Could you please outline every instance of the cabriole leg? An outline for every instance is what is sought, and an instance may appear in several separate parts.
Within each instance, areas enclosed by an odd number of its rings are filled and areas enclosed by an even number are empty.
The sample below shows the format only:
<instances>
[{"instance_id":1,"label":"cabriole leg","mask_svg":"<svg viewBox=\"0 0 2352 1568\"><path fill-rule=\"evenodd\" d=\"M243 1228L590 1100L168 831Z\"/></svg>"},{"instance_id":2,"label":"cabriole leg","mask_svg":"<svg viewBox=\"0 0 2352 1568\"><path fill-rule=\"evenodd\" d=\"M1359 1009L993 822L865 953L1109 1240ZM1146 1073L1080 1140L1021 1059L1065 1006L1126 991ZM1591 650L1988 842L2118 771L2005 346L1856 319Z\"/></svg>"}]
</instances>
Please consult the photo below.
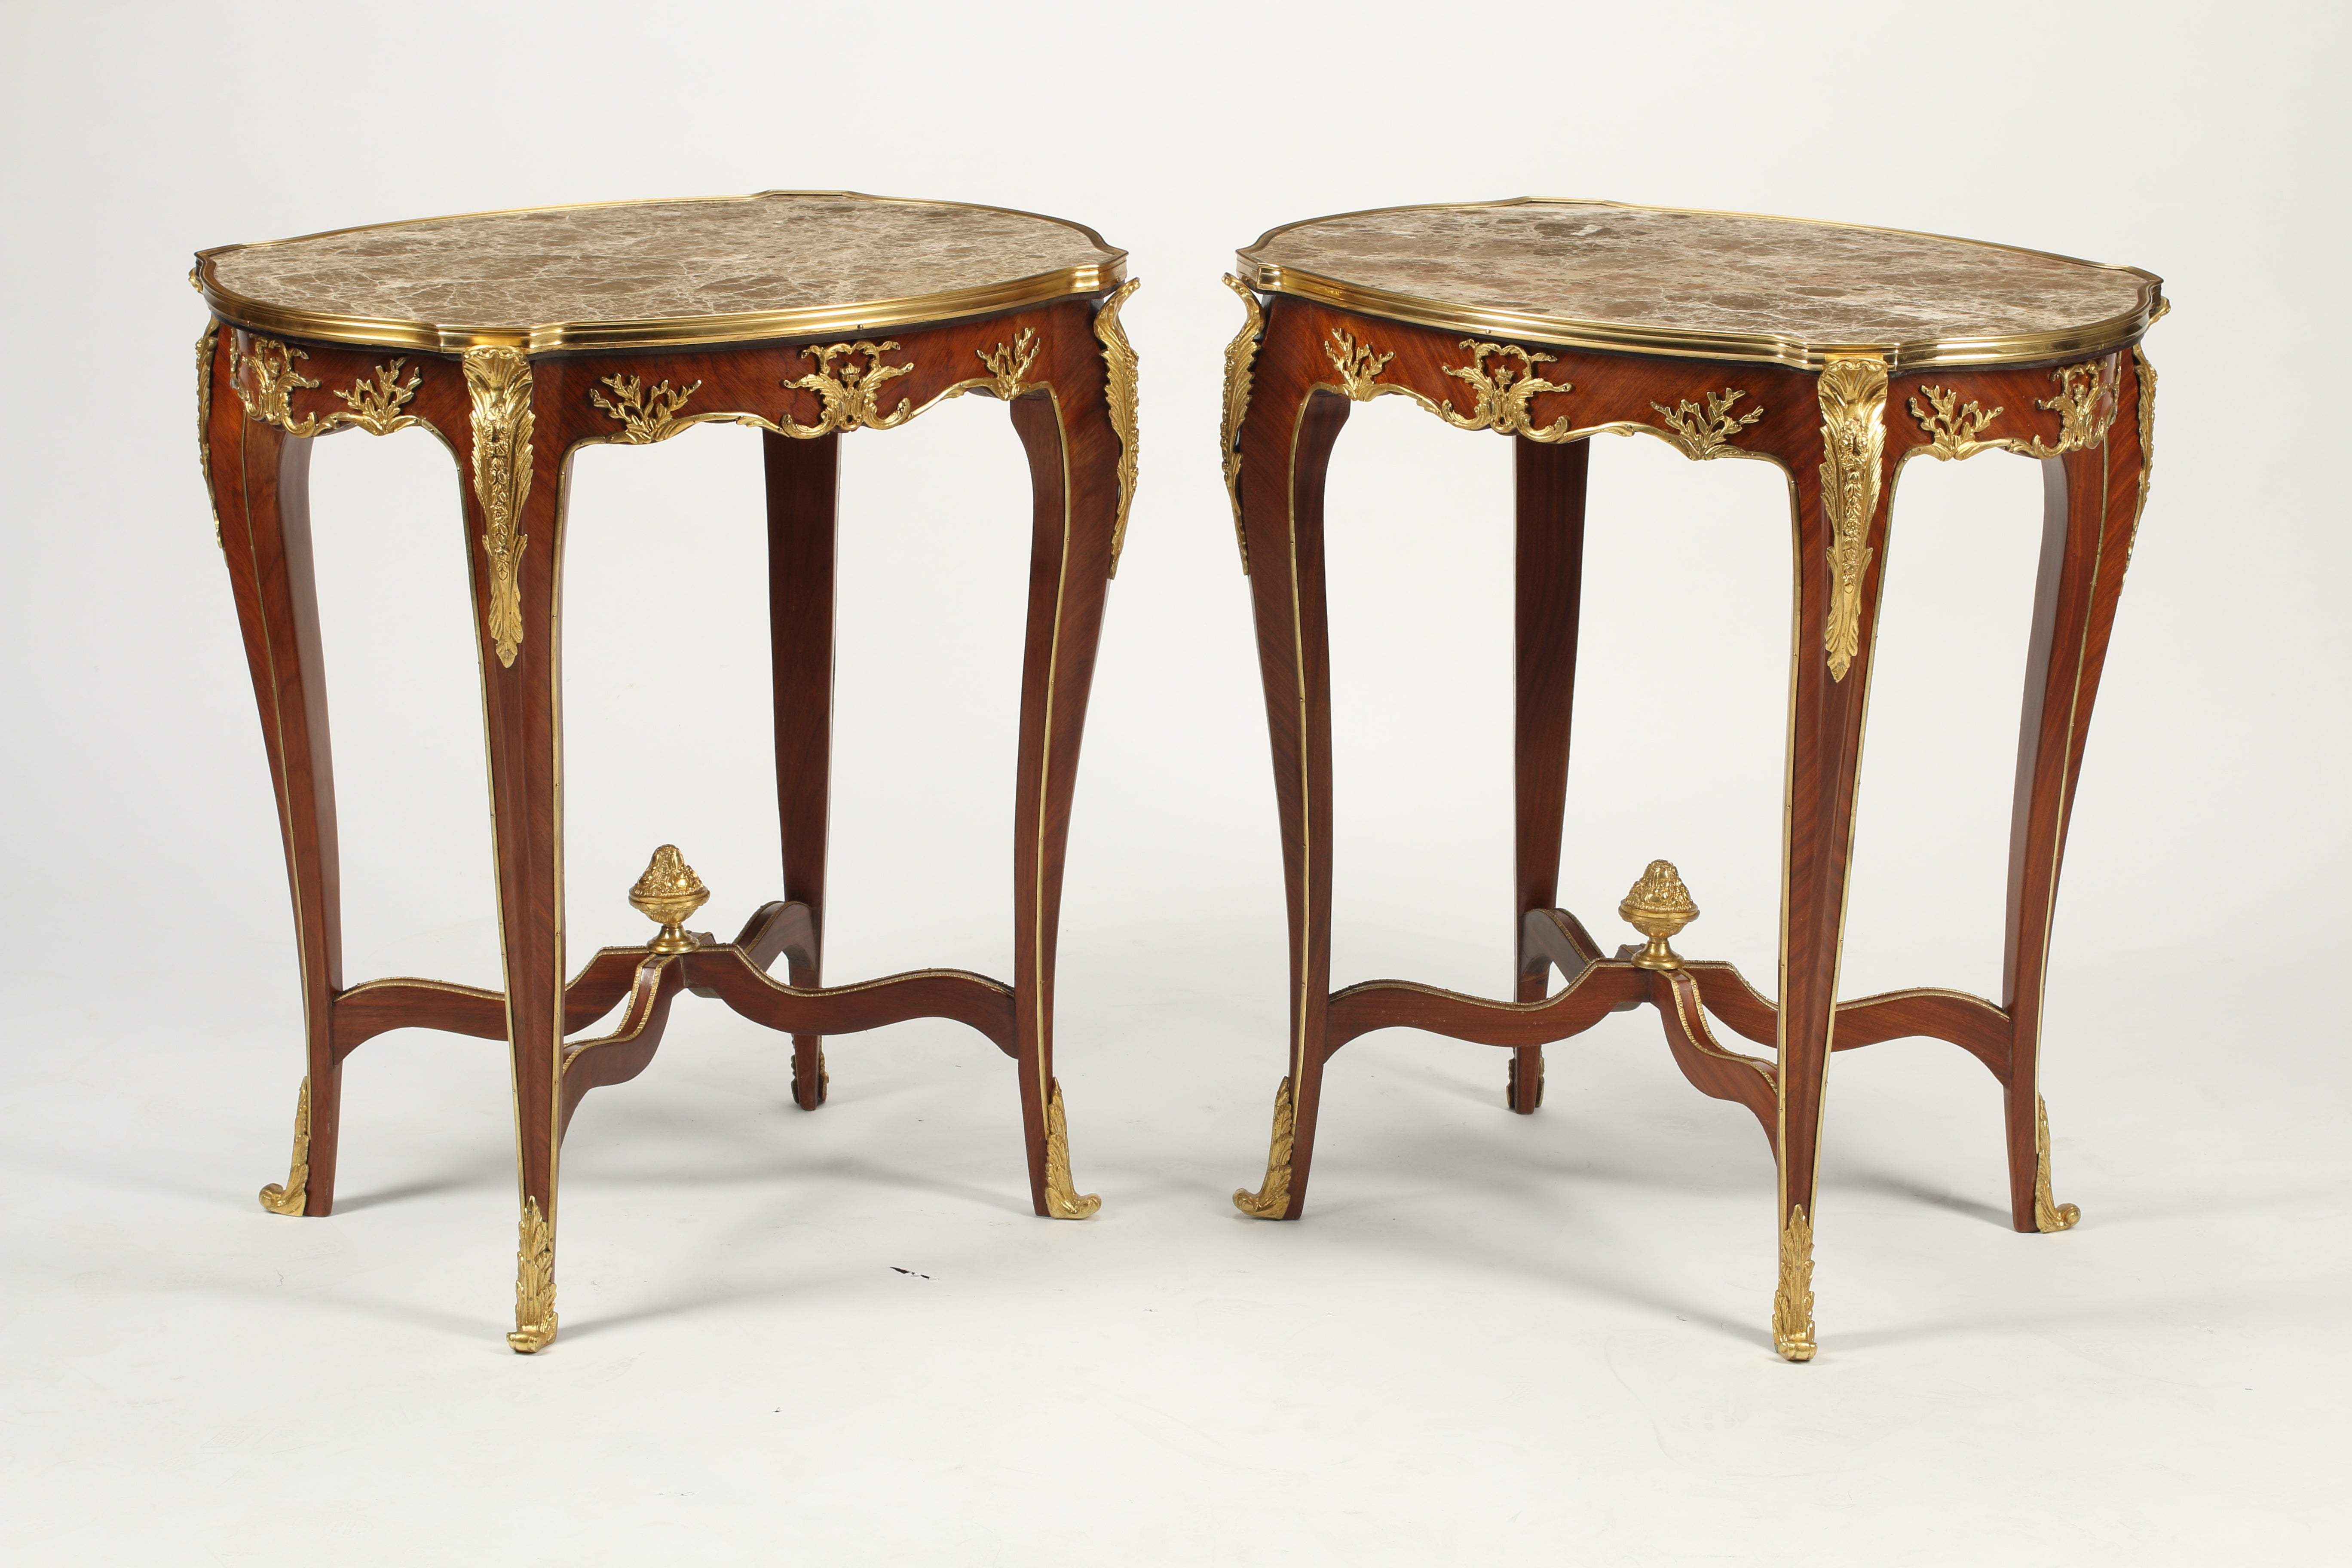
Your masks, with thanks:
<instances>
[{"instance_id":1,"label":"cabriole leg","mask_svg":"<svg viewBox=\"0 0 2352 1568\"><path fill-rule=\"evenodd\" d=\"M2019 1232L2063 1232L2080 1218L2075 1205L2056 1204L2053 1195L2046 1112L2037 1082L2050 932L2075 784L2140 504L2149 421L2141 417L2149 391L2145 358L2137 358L2108 433L2097 445L2043 461L2045 521L2022 709L2011 830L2003 1002L2012 1019L2010 1071L2004 1094L2012 1225Z\"/></svg>"},{"instance_id":2,"label":"cabriole leg","mask_svg":"<svg viewBox=\"0 0 2352 1568\"><path fill-rule=\"evenodd\" d=\"M830 745L835 639L835 569L840 438L837 433L803 441L763 431L768 525L776 766L785 900L807 906L813 931L811 953L790 952L788 978L795 987L821 986L829 805ZM793 1035L793 1100L804 1111L825 1100L828 1082L821 1036Z\"/></svg>"},{"instance_id":3,"label":"cabriole leg","mask_svg":"<svg viewBox=\"0 0 2352 1568\"><path fill-rule=\"evenodd\" d=\"M1046 1217L1079 1219L1098 1210L1099 1197L1077 1193L1071 1176L1062 1097L1053 1071L1054 985L1061 892L1074 782L1122 500L1120 472L1124 433L1114 425L1105 361L1093 337L1064 328L1050 332L1051 385L1013 398L1010 413L1030 464L1034 504L1015 805L1015 1020L1024 1134L1034 1213ZM1115 301L1102 311L1115 321Z\"/></svg>"},{"instance_id":4,"label":"cabriole leg","mask_svg":"<svg viewBox=\"0 0 2352 1568\"><path fill-rule=\"evenodd\" d=\"M1571 728L1590 439L1557 445L1514 438L1516 524L1515 782L1517 907L1512 930L1519 961L1517 1001L1539 1001L1546 994L1549 964L1526 952L1523 937L1528 912L1556 906ZM1544 1091L1542 1047L1513 1051L1506 1096L1512 1110L1528 1115L1541 1106Z\"/></svg>"},{"instance_id":5,"label":"cabriole leg","mask_svg":"<svg viewBox=\"0 0 2352 1568\"><path fill-rule=\"evenodd\" d=\"M200 405L205 464L253 680L278 812L293 903L305 1015L306 1066L299 1094L288 1180L261 1189L262 1206L278 1214L322 1216L331 1213L338 1143L341 1069L332 1047L331 1018L334 997L342 985L337 832L327 701L313 570L307 486L313 439L289 436L272 424L248 416L239 393L238 333L216 326L200 342Z\"/></svg>"},{"instance_id":6,"label":"cabriole leg","mask_svg":"<svg viewBox=\"0 0 2352 1568\"><path fill-rule=\"evenodd\" d=\"M556 1337L553 1266L561 1121L560 1065L564 1008L560 648L557 634L563 491L569 461L551 440L534 443L533 376L530 362L516 349L468 350L462 363L471 405L470 430L460 448L470 467L467 546L474 585L484 694L508 1022L516 1105L520 1208L516 1326L508 1342L518 1352L535 1353Z\"/></svg>"},{"instance_id":7,"label":"cabriole leg","mask_svg":"<svg viewBox=\"0 0 2352 1568\"><path fill-rule=\"evenodd\" d=\"M1778 1046L1779 1275L1772 1318L1775 1346L1787 1360L1806 1361L1816 1353L1811 1285L1821 1119L1833 1020L1864 720L1886 539L1883 459L1887 372L1875 358L1832 356L1819 380L1822 448L1812 461L1797 464L1796 572L1798 609L1787 767Z\"/></svg>"},{"instance_id":8,"label":"cabriole leg","mask_svg":"<svg viewBox=\"0 0 2352 1568\"><path fill-rule=\"evenodd\" d=\"M1279 298L1267 310L1263 374L1242 427L1239 485L1284 857L1290 958L1288 1071L1277 1088L1265 1177L1257 1192L1235 1191L1235 1206L1255 1218L1291 1219L1301 1214L1310 1167L1323 1068L1329 987L1331 734L1323 545L1325 483L1332 448L1352 406L1346 398L1311 385L1312 366L1323 363L1308 315Z\"/></svg>"}]
</instances>

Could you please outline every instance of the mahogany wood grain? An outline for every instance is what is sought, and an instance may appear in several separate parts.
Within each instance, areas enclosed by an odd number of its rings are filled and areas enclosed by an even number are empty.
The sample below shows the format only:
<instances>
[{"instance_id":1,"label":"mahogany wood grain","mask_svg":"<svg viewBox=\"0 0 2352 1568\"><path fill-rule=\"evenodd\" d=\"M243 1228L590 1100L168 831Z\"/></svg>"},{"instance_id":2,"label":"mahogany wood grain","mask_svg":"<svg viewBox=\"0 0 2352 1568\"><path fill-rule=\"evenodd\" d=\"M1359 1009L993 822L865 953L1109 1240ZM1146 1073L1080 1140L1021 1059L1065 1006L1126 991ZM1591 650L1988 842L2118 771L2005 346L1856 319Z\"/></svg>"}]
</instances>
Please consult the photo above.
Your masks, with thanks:
<instances>
[{"instance_id":1,"label":"mahogany wood grain","mask_svg":"<svg viewBox=\"0 0 2352 1568\"><path fill-rule=\"evenodd\" d=\"M1323 1049L1327 1058L1360 1036L1382 1028L1410 1027L1477 1044L1526 1049L1580 1035L1611 1013L1652 998L1647 972L1613 960L1591 963L1550 997L1528 1003L1497 1001L1406 981L1377 980L1348 987L1330 996Z\"/></svg>"},{"instance_id":2,"label":"mahogany wood grain","mask_svg":"<svg viewBox=\"0 0 2352 1568\"><path fill-rule=\"evenodd\" d=\"M768 976L735 947L708 947L678 956L677 966L687 985L716 997L741 1016L778 1031L826 1035L855 1033L920 1017L942 1017L968 1025L1017 1060L1020 1044L1013 989L982 975L958 970L916 971L853 984L815 990L799 989Z\"/></svg>"},{"instance_id":3,"label":"mahogany wood grain","mask_svg":"<svg viewBox=\"0 0 2352 1568\"><path fill-rule=\"evenodd\" d=\"M1549 968L1556 967L1564 977L1573 976L1588 964L1608 956L1572 912L1559 909L1538 909L1528 910L1521 920L1521 1001L1540 999ZM1532 977L1534 995L1528 994L1530 987L1525 983Z\"/></svg>"},{"instance_id":4,"label":"mahogany wood grain","mask_svg":"<svg viewBox=\"0 0 2352 1568\"><path fill-rule=\"evenodd\" d=\"M2034 1199L2038 1168L2038 1068L2048 945L2074 789L2136 512L2137 479L2137 377L2127 377L2109 439L2096 448L2043 461L2045 521L2021 715L2011 848L2002 1004L2012 1020L2004 1097L2012 1222L2020 1232L2035 1231ZM2127 461L2116 462L2116 446L2125 446Z\"/></svg>"},{"instance_id":5,"label":"mahogany wood grain","mask_svg":"<svg viewBox=\"0 0 2352 1568\"><path fill-rule=\"evenodd\" d=\"M397 1027L425 1027L487 1038L506 1039L508 1028L503 992L445 982L402 976L363 982L337 994L333 1011L333 1035L339 1061L363 1041ZM564 1028L569 1034L605 1015L627 993L641 948L606 948L593 956L566 986Z\"/></svg>"},{"instance_id":6,"label":"mahogany wood grain","mask_svg":"<svg viewBox=\"0 0 2352 1568\"><path fill-rule=\"evenodd\" d=\"M1325 480L1334 445L1352 406L1344 397L1318 389L1320 315L1300 301L1278 297L1268 306L1252 401L1242 427L1239 482L1254 616L1270 740L1285 868L1290 966L1287 1058L1294 1116L1288 1203L1277 1218L1295 1219L1303 1210L1311 1168L1327 1043L1331 885L1331 740L1323 541Z\"/></svg>"},{"instance_id":7,"label":"mahogany wood grain","mask_svg":"<svg viewBox=\"0 0 2352 1568\"><path fill-rule=\"evenodd\" d=\"M1590 441L1553 445L1514 439L1515 523L1515 868L1517 894L1513 936L1518 946L1528 913L1556 905L1569 764L1578 639ZM1512 1059L1506 1097L1513 1111L1529 1115L1541 1104L1544 1082L1541 1047L1521 1049ZM1527 1003L1543 998L1547 977L1540 964L1532 974L1521 963L1517 999Z\"/></svg>"},{"instance_id":8,"label":"mahogany wood grain","mask_svg":"<svg viewBox=\"0 0 2352 1568\"><path fill-rule=\"evenodd\" d=\"M814 911L804 903L779 900L763 905L748 920L731 945L742 951L751 965L765 973L780 954L801 967L811 967L818 961Z\"/></svg>"},{"instance_id":9,"label":"mahogany wood grain","mask_svg":"<svg viewBox=\"0 0 2352 1568\"><path fill-rule=\"evenodd\" d=\"M797 987L822 984L822 938L829 811L830 752L835 649L835 551L840 437L836 434L803 441L762 431L770 585L774 746L785 900L806 907L813 930L805 952L791 958L790 980ZM813 1111L825 1098L827 1079L820 1036L795 1036L792 1075L795 1103Z\"/></svg>"},{"instance_id":10,"label":"mahogany wood grain","mask_svg":"<svg viewBox=\"0 0 2352 1568\"><path fill-rule=\"evenodd\" d=\"M1982 998L1955 990L1920 988L1856 999L1838 1005L1834 1048L1843 1051L1896 1038L1922 1036L1947 1041L1968 1050L2006 1084L2011 1071L2011 1020L2001 1009Z\"/></svg>"},{"instance_id":11,"label":"mahogany wood grain","mask_svg":"<svg viewBox=\"0 0 2352 1568\"><path fill-rule=\"evenodd\" d=\"M636 1077L649 1064L660 1043L672 1003L680 989L684 973L676 960L647 956L640 951L640 963L633 966L626 1006L614 1029L603 1036L565 1046L561 1065L561 1112L557 1133L559 1142L567 1131L582 1100L591 1089L616 1084Z\"/></svg>"},{"instance_id":12,"label":"mahogany wood grain","mask_svg":"<svg viewBox=\"0 0 2352 1568\"><path fill-rule=\"evenodd\" d=\"M1649 981L1650 999L1657 1005L1671 1052L1687 1080L1706 1095L1745 1106L1755 1115L1778 1159L1779 1149L1777 1071L1773 1064L1726 1049L1711 1036L1696 981L1686 972L1667 973L1645 972Z\"/></svg>"},{"instance_id":13,"label":"mahogany wood grain","mask_svg":"<svg viewBox=\"0 0 2352 1568\"><path fill-rule=\"evenodd\" d=\"M310 1083L308 1175L303 1215L319 1217L331 1214L339 1149L341 1072L332 1030L333 998L342 984L338 840L326 685L312 559L308 484L312 443L247 419L231 380L239 335L224 326L215 340L205 436L223 548L255 690L277 806L294 912L305 1024L305 1068Z\"/></svg>"},{"instance_id":14,"label":"mahogany wood grain","mask_svg":"<svg viewBox=\"0 0 2352 1568\"><path fill-rule=\"evenodd\" d=\"M1053 1089L1054 990L1064 868L1079 750L1110 574L1112 536L1118 512L1119 445L1109 419L1105 367L1084 304L1053 307L1041 347L1042 369L1054 391L1015 398L1011 418L1027 456L1034 500L1015 784L1014 858L1014 976L1020 1083L1034 1211L1046 1216L1046 1117Z\"/></svg>"}]
</instances>

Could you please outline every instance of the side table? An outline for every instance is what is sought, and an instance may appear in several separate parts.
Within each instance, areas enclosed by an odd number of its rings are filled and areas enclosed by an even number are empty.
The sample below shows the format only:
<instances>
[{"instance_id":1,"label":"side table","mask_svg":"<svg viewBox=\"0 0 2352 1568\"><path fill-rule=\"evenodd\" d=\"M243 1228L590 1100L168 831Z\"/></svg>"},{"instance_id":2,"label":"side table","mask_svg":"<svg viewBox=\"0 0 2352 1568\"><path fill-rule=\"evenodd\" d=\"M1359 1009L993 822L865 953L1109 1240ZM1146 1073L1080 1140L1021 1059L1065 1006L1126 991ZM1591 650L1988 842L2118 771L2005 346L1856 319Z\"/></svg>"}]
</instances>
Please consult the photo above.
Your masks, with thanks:
<instances>
[{"instance_id":1,"label":"side table","mask_svg":"<svg viewBox=\"0 0 2352 1568\"><path fill-rule=\"evenodd\" d=\"M560 1144L583 1095L644 1070L681 987L793 1037L793 1096L811 1110L825 1098L822 1037L929 1016L968 1023L1016 1059L1031 1196L1039 1215L1080 1219L1099 1205L1073 1187L1051 1039L1055 940L1069 806L1099 627L1137 476L1136 356L1119 323L1126 257L1080 225L1000 209L835 193L778 192L750 197L531 209L381 226L201 252L191 278L215 316L197 343L200 448L254 679L293 892L308 1037L290 1175L261 1194L274 1213L323 1216L332 1210L341 1061L378 1032L416 1026L509 1041L513 1068L520 1215L514 1350L536 1352L555 1337L553 1261ZM821 984L832 689L835 502L841 436L892 428L966 393L1003 400L1029 458L1034 509L1015 805L1015 979L930 969L842 986ZM587 444L650 445L711 420L763 429L783 899L759 908L730 943L683 929L709 893L675 847L662 846L630 898L661 930L643 945L606 947L565 980L560 568L571 455ZM334 796L306 487L312 442L341 430L430 432L459 465L482 676L505 986L503 992L410 977L346 984L341 964ZM591 1038L572 1036L619 1005L618 1025Z\"/></svg>"},{"instance_id":2,"label":"side table","mask_svg":"<svg viewBox=\"0 0 2352 1568\"><path fill-rule=\"evenodd\" d=\"M2004 1086L2012 1224L2021 1231L2064 1230L2077 1212L2052 1199L2047 1126L2037 1081L2047 945L2074 782L2148 475L2155 377L2137 342L2167 308L2155 275L1999 246L1874 228L1591 202L1524 201L1368 211L1284 226L1238 254L1245 324L1228 348L1222 453L1254 605L1284 846L1291 946L1291 1035L1263 1186L1234 1194L1246 1215L1296 1219L1304 1205L1325 1063L1342 1045L1374 1029L1404 1026L1511 1049L1507 1102L1525 1114L1542 1102L1543 1047L1644 1001L1657 1008L1675 1060L1700 1091L1748 1108L1775 1152L1779 1181L1775 1346L1791 1361L1815 1354L1811 1275L1819 1133L1829 1053L1903 1036L1934 1036L1974 1054ZM1458 428L1515 437L1517 1000L1492 1000L1392 979L1329 991L1331 736L1323 552L1325 478L1335 441L1354 404L1399 395ZM1778 996L1763 997L1727 963L1682 959L1669 940L1698 912L1671 862L1652 861L1619 910L1646 941L1607 956L1573 913L1555 908L1570 734L1589 437L1602 432L1654 436L1693 458L1754 458L1779 465L1790 482L1796 560ZM1953 461L1999 449L2040 461L2047 502L2015 789L2002 999L1926 987L1839 1003L1836 993L1863 723L1895 479L1914 456ZM1711 1033L1707 1015L1775 1053L1769 1060L1727 1050Z\"/></svg>"}]
</instances>

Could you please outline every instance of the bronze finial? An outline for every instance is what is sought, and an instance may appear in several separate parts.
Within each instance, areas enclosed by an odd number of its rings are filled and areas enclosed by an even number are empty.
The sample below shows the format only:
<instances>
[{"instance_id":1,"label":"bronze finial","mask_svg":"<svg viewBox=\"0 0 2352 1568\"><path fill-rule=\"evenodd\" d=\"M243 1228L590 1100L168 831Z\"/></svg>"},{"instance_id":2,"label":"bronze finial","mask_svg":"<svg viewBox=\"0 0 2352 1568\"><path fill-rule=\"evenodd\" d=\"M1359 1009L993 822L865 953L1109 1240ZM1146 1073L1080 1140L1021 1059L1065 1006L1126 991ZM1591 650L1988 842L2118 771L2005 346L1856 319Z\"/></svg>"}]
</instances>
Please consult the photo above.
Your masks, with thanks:
<instances>
[{"instance_id":1,"label":"bronze finial","mask_svg":"<svg viewBox=\"0 0 2352 1568\"><path fill-rule=\"evenodd\" d=\"M674 845L663 845L655 851L646 869L629 892L629 903L646 917L661 924L663 930L646 945L649 952L670 955L694 950L698 944L695 937L682 930L682 923L709 900L709 889Z\"/></svg>"},{"instance_id":2,"label":"bronze finial","mask_svg":"<svg viewBox=\"0 0 2352 1568\"><path fill-rule=\"evenodd\" d=\"M1640 968L1669 972L1680 969L1683 961L1669 946L1669 939L1699 916L1699 911L1671 862L1654 859L1618 907L1620 915L1649 940L1644 950L1631 962Z\"/></svg>"}]
</instances>

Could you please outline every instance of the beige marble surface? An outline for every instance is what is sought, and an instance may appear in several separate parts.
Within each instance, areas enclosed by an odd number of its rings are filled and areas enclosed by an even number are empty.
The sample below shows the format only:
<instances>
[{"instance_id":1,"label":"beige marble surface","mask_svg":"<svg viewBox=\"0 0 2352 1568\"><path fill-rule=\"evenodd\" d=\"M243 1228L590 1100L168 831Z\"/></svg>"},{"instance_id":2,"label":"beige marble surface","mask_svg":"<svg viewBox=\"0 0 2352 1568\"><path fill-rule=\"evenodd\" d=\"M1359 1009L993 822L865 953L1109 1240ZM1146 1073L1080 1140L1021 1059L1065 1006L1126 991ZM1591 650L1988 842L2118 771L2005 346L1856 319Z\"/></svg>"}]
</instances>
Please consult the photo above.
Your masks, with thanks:
<instances>
[{"instance_id":1,"label":"beige marble surface","mask_svg":"<svg viewBox=\"0 0 2352 1568\"><path fill-rule=\"evenodd\" d=\"M743 200L668 201L428 220L227 251L215 258L215 279L236 295L281 308L417 322L505 327L718 315L857 304L1003 283L1114 258L1075 226L1043 217L973 207L824 194L765 195Z\"/></svg>"},{"instance_id":2,"label":"beige marble surface","mask_svg":"<svg viewBox=\"0 0 2352 1568\"><path fill-rule=\"evenodd\" d=\"M1814 342L1894 344L1949 337L2053 331L2105 321L2134 310L2146 283L2131 272L1960 241L1786 219L1550 201L1519 205L1412 208L1318 220L1277 235L1240 257L1446 304L1631 327L1789 336Z\"/></svg>"}]
</instances>

